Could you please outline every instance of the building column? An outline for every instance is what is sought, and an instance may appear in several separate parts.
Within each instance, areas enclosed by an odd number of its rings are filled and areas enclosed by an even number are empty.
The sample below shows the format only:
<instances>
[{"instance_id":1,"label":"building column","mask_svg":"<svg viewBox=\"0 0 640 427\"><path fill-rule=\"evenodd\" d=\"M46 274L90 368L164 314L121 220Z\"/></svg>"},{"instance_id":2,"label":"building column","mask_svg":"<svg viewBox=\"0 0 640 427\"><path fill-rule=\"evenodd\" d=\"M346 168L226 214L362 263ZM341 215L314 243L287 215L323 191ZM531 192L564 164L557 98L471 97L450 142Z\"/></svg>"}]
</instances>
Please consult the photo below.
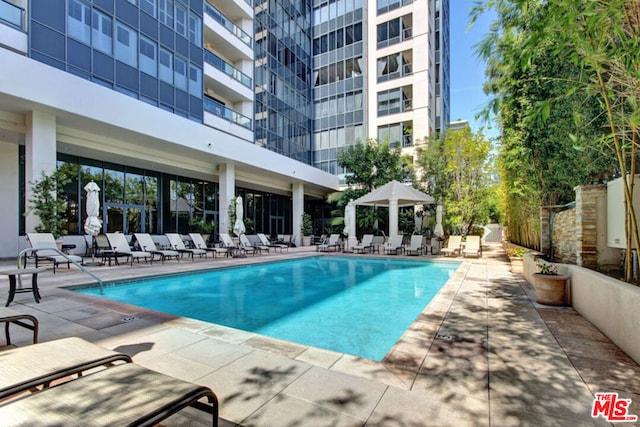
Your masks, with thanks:
<instances>
[{"instance_id":1,"label":"building column","mask_svg":"<svg viewBox=\"0 0 640 427\"><path fill-rule=\"evenodd\" d=\"M25 198L28 210L29 204L29 200L32 196L32 192L30 183L40 179L42 172L48 175L55 171L57 162L56 147L56 119L55 115L38 111L32 111L26 114L25 121L26 125L25 144ZM38 217L32 213L28 213L25 218L26 232L32 232L40 222Z\"/></svg>"},{"instance_id":2,"label":"building column","mask_svg":"<svg viewBox=\"0 0 640 427\"><path fill-rule=\"evenodd\" d=\"M292 187L292 231L294 238L294 242L296 246L300 246L302 241L301 236L302 230L302 216L304 212L304 184L300 183L294 183Z\"/></svg>"},{"instance_id":3,"label":"building column","mask_svg":"<svg viewBox=\"0 0 640 427\"><path fill-rule=\"evenodd\" d=\"M389 199L389 237L393 236L398 235L398 200L395 196Z\"/></svg>"},{"instance_id":4,"label":"building column","mask_svg":"<svg viewBox=\"0 0 640 427\"><path fill-rule=\"evenodd\" d=\"M235 195L235 165L232 161L219 166L219 232L224 233L229 233L230 227L233 227L233 224L229 224L229 220L228 209L232 199Z\"/></svg>"}]
</instances>

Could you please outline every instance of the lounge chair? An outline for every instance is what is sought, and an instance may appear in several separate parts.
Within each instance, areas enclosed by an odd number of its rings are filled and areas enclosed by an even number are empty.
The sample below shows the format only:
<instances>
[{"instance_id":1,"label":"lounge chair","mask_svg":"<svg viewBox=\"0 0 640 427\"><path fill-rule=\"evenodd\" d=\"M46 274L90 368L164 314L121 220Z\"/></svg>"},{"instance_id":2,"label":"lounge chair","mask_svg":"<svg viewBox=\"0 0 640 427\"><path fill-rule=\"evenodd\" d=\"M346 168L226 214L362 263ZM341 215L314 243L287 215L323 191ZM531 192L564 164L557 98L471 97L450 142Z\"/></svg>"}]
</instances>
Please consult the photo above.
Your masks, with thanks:
<instances>
[{"instance_id":1,"label":"lounge chair","mask_svg":"<svg viewBox=\"0 0 640 427\"><path fill-rule=\"evenodd\" d=\"M373 252L373 238L374 238L373 234L364 234L361 241L359 244L353 246L352 249L355 253Z\"/></svg>"},{"instance_id":2,"label":"lounge chair","mask_svg":"<svg viewBox=\"0 0 640 427\"><path fill-rule=\"evenodd\" d=\"M204 255L206 259L207 252L206 250L197 248L187 248L184 243L180 235L176 233L165 233L165 236L168 238L171 248L181 254L189 254L194 261L194 255L198 255L201 257Z\"/></svg>"},{"instance_id":3,"label":"lounge chair","mask_svg":"<svg viewBox=\"0 0 640 427\"><path fill-rule=\"evenodd\" d=\"M235 255L236 251L241 250L233 241L228 233L219 233L220 238L222 247L226 249L228 254L232 256Z\"/></svg>"},{"instance_id":4,"label":"lounge chair","mask_svg":"<svg viewBox=\"0 0 640 427\"><path fill-rule=\"evenodd\" d=\"M316 249L318 251L324 251L328 252L333 250L339 251L342 247L342 243L340 240L340 234L330 234L328 241L325 242L317 246Z\"/></svg>"},{"instance_id":5,"label":"lounge chair","mask_svg":"<svg viewBox=\"0 0 640 427\"><path fill-rule=\"evenodd\" d=\"M246 237L252 246L259 249L262 253L262 251L266 251L268 253L270 252L271 246L268 244L263 244L261 240L257 235L253 234L251 235L246 235Z\"/></svg>"},{"instance_id":6,"label":"lounge chair","mask_svg":"<svg viewBox=\"0 0 640 427\"><path fill-rule=\"evenodd\" d=\"M419 235L412 235L409 244L404 250L407 255L421 255L424 251L423 236Z\"/></svg>"},{"instance_id":7,"label":"lounge chair","mask_svg":"<svg viewBox=\"0 0 640 427\"><path fill-rule=\"evenodd\" d=\"M109 350L76 337L70 337L22 347L11 348L0 352L0 399L8 397L39 386L45 386L53 381L69 377L102 366L119 362L131 363L131 358L127 355Z\"/></svg>"},{"instance_id":8,"label":"lounge chair","mask_svg":"<svg viewBox=\"0 0 640 427\"><path fill-rule=\"evenodd\" d=\"M384 250L384 254L392 254L397 255L402 252L403 248L402 243L403 239L403 235L395 235L389 237L389 240L385 244L383 248Z\"/></svg>"},{"instance_id":9,"label":"lounge chair","mask_svg":"<svg viewBox=\"0 0 640 427\"><path fill-rule=\"evenodd\" d=\"M5 323L5 344L8 346L12 345L10 333L10 325L15 324L29 330L33 331L33 344L37 343L39 323L35 316L26 314L22 314L5 307L0 307L0 322ZM2 361L1 356L0 361Z\"/></svg>"},{"instance_id":10,"label":"lounge chair","mask_svg":"<svg viewBox=\"0 0 640 427\"><path fill-rule=\"evenodd\" d=\"M228 251L226 248L218 247L208 247L203 236L199 233L188 233L191 238L194 246L198 249L205 250L214 254L214 258L218 254L222 253L223 254L228 255Z\"/></svg>"},{"instance_id":11,"label":"lounge chair","mask_svg":"<svg viewBox=\"0 0 640 427\"><path fill-rule=\"evenodd\" d=\"M261 251L260 249L253 246L246 236L247 235L241 234L239 237L239 249L242 251L251 253L255 255L258 251L262 252Z\"/></svg>"},{"instance_id":12,"label":"lounge chair","mask_svg":"<svg viewBox=\"0 0 640 427\"><path fill-rule=\"evenodd\" d=\"M285 248L288 251L289 246L283 243L273 243L268 240L266 236L262 233L258 233L257 236L259 239L262 245L268 246L268 247L276 249L280 249L281 253Z\"/></svg>"},{"instance_id":13,"label":"lounge chair","mask_svg":"<svg viewBox=\"0 0 640 427\"><path fill-rule=\"evenodd\" d=\"M460 254L461 242L462 237L459 235L450 235L448 241L447 246L441 249L441 252L446 256L452 255L456 256Z\"/></svg>"},{"instance_id":14,"label":"lounge chair","mask_svg":"<svg viewBox=\"0 0 640 427\"><path fill-rule=\"evenodd\" d=\"M130 246L125 235L121 233L107 233L106 235L112 250L116 251L117 253L126 255L130 257L131 266L134 260L138 261L143 258L145 262L148 260L153 263L153 256L150 252L142 251L133 251Z\"/></svg>"},{"instance_id":15,"label":"lounge chair","mask_svg":"<svg viewBox=\"0 0 640 427\"><path fill-rule=\"evenodd\" d=\"M134 236L140 247L144 251L159 255L163 264L166 259L174 258L179 261L180 257L180 253L176 251L172 250L164 250L158 249L155 243L149 234L145 233L134 233Z\"/></svg>"},{"instance_id":16,"label":"lounge chair","mask_svg":"<svg viewBox=\"0 0 640 427\"><path fill-rule=\"evenodd\" d=\"M126 257L127 263L131 257L131 254L126 252L120 252L113 249L110 242L106 234L101 234L94 237L93 248L93 252L95 256L101 258L103 265L107 260L110 266L113 258L118 266L119 263L118 258L121 257Z\"/></svg>"},{"instance_id":17,"label":"lounge chair","mask_svg":"<svg viewBox=\"0 0 640 427\"><path fill-rule=\"evenodd\" d=\"M52 262L53 266L53 272L55 273L58 266L65 263L69 269L71 262L82 264L83 260L82 257L75 255L64 255L59 252L55 239L51 233L27 233L27 238L31 247L36 250L34 253L35 263L35 267L38 268L38 264L42 262Z\"/></svg>"},{"instance_id":18,"label":"lounge chair","mask_svg":"<svg viewBox=\"0 0 640 427\"><path fill-rule=\"evenodd\" d=\"M474 236L468 235L463 249L462 250L462 256L464 257L468 255L470 256L481 257L481 241L480 236Z\"/></svg>"},{"instance_id":19,"label":"lounge chair","mask_svg":"<svg viewBox=\"0 0 640 427\"><path fill-rule=\"evenodd\" d=\"M189 406L205 411L212 416L212 426L218 426L218 399L210 388L194 384L147 369L133 363L123 363L63 383L19 398L0 405L0 417L4 424L13 425L120 425L153 426L172 415ZM66 353L73 353L76 347L70 347ZM89 343L85 343L93 347L99 347ZM204 397L208 402L201 402Z\"/></svg>"}]
</instances>

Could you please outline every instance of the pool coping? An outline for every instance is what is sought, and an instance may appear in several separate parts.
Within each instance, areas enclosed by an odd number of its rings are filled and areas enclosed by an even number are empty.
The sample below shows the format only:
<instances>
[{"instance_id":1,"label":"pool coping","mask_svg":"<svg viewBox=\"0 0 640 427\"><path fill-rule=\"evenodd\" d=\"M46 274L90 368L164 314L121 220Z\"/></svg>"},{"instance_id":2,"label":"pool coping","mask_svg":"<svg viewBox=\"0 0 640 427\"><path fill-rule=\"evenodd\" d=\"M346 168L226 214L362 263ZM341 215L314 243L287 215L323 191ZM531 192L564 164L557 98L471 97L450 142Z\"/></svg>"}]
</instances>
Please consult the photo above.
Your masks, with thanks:
<instances>
[{"instance_id":1,"label":"pool coping","mask_svg":"<svg viewBox=\"0 0 640 427\"><path fill-rule=\"evenodd\" d=\"M367 257L379 259L445 263L449 262L459 264L456 270L395 343L381 361L377 361L270 337L230 327L114 301L91 295L74 292L71 288L86 287L90 283L84 283L56 287L61 290L89 301L94 305L120 313L128 313L135 311L147 313L154 318L164 319L163 323L168 326L187 329L219 340L229 344L245 346L252 349L266 351L318 367L342 372L381 382L385 384L407 390L411 389L435 340L449 340L448 336L438 333L454 299L472 264L469 260L437 258L418 258L407 256L369 255ZM285 262L294 259L327 256L362 257L362 255L343 253L325 253L319 254L307 252L281 260L267 259L255 257L244 259L238 264L192 269L180 272L140 275L105 281L110 283L184 274L191 272L211 271L267 262Z\"/></svg>"}]
</instances>

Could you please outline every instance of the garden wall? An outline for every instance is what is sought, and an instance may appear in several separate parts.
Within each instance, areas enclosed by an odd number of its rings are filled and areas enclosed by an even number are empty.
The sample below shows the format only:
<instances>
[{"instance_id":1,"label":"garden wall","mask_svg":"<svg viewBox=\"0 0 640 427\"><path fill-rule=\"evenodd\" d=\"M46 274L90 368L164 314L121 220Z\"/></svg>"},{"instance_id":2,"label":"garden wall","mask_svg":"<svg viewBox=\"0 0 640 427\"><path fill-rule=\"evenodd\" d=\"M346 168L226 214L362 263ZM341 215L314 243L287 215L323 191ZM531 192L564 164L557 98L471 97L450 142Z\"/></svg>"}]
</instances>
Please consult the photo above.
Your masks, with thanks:
<instances>
[{"instance_id":1,"label":"garden wall","mask_svg":"<svg viewBox=\"0 0 640 427\"><path fill-rule=\"evenodd\" d=\"M575 208L571 205L542 207L540 212L541 232L540 251L550 258L553 254L553 261L577 265L593 269L597 269L607 265L616 265L620 263L620 249L611 248L607 247L607 186L598 184L579 186L575 188L576 195Z\"/></svg>"},{"instance_id":2,"label":"garden wall","mask_svg":"<svg viewBox=\"0 0 640 427\"><path fill-rule=\"evenodd\" d=\"M570 305L603 333L615 344L638 363L640 363L640 340L638 340L638 325L640 325L640 287L626 283L586 268L573 265L561 264L559 270L563 274L568 274L571 278L569 282L569 293ZM524 261L524 277L531 285L533 282L533 275L537 270L533 254L525 254Z\"/></svg>"}]
</instances>

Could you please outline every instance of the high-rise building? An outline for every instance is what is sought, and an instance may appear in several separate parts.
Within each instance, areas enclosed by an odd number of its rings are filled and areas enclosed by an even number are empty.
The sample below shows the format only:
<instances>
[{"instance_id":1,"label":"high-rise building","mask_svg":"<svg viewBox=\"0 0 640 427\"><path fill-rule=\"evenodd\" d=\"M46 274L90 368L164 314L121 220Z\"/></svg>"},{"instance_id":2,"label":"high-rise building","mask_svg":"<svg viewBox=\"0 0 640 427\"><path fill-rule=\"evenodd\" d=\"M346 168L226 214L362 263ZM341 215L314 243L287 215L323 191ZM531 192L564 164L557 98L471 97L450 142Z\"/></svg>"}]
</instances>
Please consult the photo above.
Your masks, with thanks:
<instances>
[{"instance_id":1,"label":"high-rise building","mask_svg":"<svg viewBox=\"0 0 640 427\"><path fill-rule=\"evenodd\" d=\"M371 138L401 147L405 155L414 153L416 145L447 124L449 119L448 0L170 0L0 0L0 151L3 164L4 199L16 202L0 214L4 235L16 236L16 242L2 249L14 254L21 243L20 234L33 229L38 220L28 213L30 182L60 166L73 176L63 195L68 201L68 232L82 234L86 180L93 180L102 184L103 231L184 232L194 220L214 221L218 232L229 229L227 208L236 194L244 197L246 213L260 232L297 234L305 205L338 188L345 171L337 166L337 155L349 145Z\"/></svg>"},{"instance_id":2,"label":"high-rise building","mask_svg":"<svg viewBox=\"0 0 640 427\"><path fill-rule=\"evenodd\" d=\"M270 16L259 16L278 37L265 40L286 47L274 53L290 67L267 76L276 98L254 93L254 5L246 0L0 0L0 155L3 209L0 213L0 231L4 237L0 257L14 257L24 245L23 233L34 229L39 220L28 209L32 182L59 167L72 179L60 194L67 202L67 232L80 235L86 215L84 186L93 179L101 188L102 231L163 233L176 231L184 233L196 222L215 223L216 232L230 230L228 207L235 196L243 196L245 212L257 232L298 235L305 203L338 188L337 177L310 166L311 90L303 83L310 78L309 4L302 19L287 4L287 16L296 18L296 23L286 20L276 8ZM257 145L254 131L266 127L254 125L256 101L285 115L289 121L267 116L266 128L279 137L268 141L261 133ZM259 56L258 61L271 61L271 57Z\"/></svg>"}]
</instances>

